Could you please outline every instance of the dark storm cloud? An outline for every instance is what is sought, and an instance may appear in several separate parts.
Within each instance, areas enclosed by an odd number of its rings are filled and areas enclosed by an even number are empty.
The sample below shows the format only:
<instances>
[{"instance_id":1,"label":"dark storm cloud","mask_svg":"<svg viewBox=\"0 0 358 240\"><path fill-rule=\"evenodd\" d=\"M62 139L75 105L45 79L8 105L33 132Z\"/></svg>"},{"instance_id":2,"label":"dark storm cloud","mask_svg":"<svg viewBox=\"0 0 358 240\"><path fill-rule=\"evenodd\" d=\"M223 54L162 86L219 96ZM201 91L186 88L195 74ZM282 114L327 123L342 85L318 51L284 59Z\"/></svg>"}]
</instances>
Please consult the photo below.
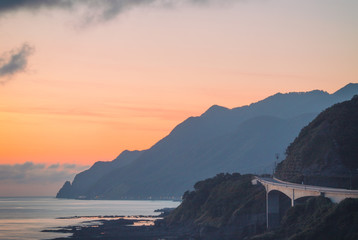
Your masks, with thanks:
<instances>
[{"instance_id":1,"label":"dark storm cloud","mask_svg":"<svg viewBox=\"0 0 358 240\"><path fill-rule=\"evenodd\" d=\"M34 183L47 183L62 182L69 179L73 178L75 174L89 167L87 166L80 166L75 164L71 164L71 168L68 168L68 165L64 164L63 165L55 164L48 166L44 164L35 164L31 162L27 162L23 164L18 164L10 165L6 164L0 165L0 184L15 183L27 183L25 184Z\"/></svg>"},{"instance_id":2,"label":"dark storm cloud","mask_svg":"<svg viewBox=\"0 0 358 240\"><path fill-rule=\"evenodd\" d=\"M2 54L0 58L0 79L3 78L7 78L6 80L0 80L0 83L4 83L9 80L9 76L10 77L19 72L25 71L28 61L28 57L34 52L34 48L27 44L23 44L23 46L17 50L13 50L7 53Z\"/></svg>"}]
</instances>

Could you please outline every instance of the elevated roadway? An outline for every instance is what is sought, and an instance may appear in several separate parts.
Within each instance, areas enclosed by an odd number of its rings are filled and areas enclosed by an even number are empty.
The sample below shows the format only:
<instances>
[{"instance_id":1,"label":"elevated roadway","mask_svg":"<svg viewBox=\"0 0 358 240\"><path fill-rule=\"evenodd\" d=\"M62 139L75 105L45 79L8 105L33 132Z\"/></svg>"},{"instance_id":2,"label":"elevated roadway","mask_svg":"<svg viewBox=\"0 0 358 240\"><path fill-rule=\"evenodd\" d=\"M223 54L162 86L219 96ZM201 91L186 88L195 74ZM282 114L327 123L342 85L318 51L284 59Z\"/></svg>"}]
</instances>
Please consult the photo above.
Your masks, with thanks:
<instances>
[{"instance_id":1,"label":"elevated roadway","mask_svg":"<svg viewBox=\"0 0 358 240\"><path fill-rule=\"evenodd\" d=\"M252 181L253 184L261 183L265 187L266 191L266 206L267 228L274 228L278 226L280 222L280 218L283 214L282 206L284 201L283 200L279 193L286 195L290 200L290 205L293 206L295 205L295 200L305 197L316 196L323 196L329 198L332 202L337 203L347 198L358 198L358 190L353 190L333 188L300 184L293 183L282 181L278 179L274 178L269 178L255 177Z\"/></svg>"}]
</instances>

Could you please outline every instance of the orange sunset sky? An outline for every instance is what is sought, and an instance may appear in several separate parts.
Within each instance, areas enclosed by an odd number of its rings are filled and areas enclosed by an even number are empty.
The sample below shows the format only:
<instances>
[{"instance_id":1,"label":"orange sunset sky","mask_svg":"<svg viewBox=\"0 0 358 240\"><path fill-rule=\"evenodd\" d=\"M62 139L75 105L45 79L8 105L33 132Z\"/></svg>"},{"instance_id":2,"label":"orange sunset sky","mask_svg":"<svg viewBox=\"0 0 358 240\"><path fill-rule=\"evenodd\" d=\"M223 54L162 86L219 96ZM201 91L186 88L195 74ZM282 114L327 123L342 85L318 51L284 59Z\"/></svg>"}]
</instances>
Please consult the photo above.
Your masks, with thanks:
<instances>
[{"instance_id":1,"label":"orange sunset sky","mask_svg":"<svg viewBox=\"0 0 358 240\"><path fill-rule=\"evenodd\" d=\"M0 3L0 165L10 167L15 164L19 166L27 162L49 166L72 164L84 167L96 162L113 160L123 149L138 150L146 149L168 134L178 124L190 116L198 116L214 103L231 108L249 104L279 92L304 91L319 89L332 93L350 82L358 82L358 0L283 0L167 1L99 1L94 5L84 0L72 6L65 6L56 0L51 4L13 4ZM19 58L14 70L6 68L16 53ZM121 2L121 8L110 4Z\"/></svg>"}]
</instances>

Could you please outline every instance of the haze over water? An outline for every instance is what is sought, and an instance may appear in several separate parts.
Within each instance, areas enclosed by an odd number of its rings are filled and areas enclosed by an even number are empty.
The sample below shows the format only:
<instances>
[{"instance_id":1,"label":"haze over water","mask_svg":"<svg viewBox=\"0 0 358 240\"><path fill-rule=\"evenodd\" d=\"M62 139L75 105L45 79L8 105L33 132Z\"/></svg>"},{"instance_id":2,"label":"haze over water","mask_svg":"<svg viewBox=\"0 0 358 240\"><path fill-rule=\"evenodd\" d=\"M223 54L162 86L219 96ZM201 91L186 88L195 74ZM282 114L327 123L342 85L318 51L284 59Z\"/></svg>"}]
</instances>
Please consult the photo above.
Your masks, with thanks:
<instances>
[{"instance_id":1,"label":"haze over water","mask_svg":"<svg viewBox=\"0 0 358 240\"><path fill-rule=\"evenodd\" d=\"M159 215L154 210L166 207L175 207L179 205L179 202L165 201L132 201L114 200L110 201L102 200L77 200L57 199L49 197L26 197L6 198L4 197L0 199L0 239L18 240L23 239L48 239L62 236L68 236L68 234L58 233L45 233L40 231L46 229L51 229L62 226L77 225L85 221L92 220L96 220L96 218L85 218L57 219L59 218L77 216L111 216L115 215L119 216L146 215Z\"/></svg>"}]
</instances>

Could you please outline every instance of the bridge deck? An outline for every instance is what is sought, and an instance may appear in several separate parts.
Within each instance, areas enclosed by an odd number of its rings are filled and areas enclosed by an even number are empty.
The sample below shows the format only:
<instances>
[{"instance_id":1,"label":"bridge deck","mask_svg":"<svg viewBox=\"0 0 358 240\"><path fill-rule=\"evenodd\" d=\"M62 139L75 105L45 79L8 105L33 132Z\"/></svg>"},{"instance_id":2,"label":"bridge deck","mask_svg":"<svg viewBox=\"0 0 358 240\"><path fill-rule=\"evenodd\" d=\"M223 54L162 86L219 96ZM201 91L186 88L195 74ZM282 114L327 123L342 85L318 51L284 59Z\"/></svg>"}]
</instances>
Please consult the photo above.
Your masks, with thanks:
<instances>
[{"instance_id":1,"label":"bridge deck","mask_svg":"<svg viewBox=\"0 0 358 240\"><path fill-rule=\"evenodd\" d=\"M272 190L275 190L284 194L291 199L291 206L293 207L297 199L304 197L315 196L319 196L321 195L331 199L331 202L338 203L346 198L358 198L358 190L353 190L325 187L308 185L292 183L279 180L280 179L254 177L253 184L259 182L265 187L266 191L266 207L267 227L268 229L277 227L280 223L280 216L281 212L280 205L280 201L278 193Z\"/></svg>"},{"instance_id":2,"label":"bridge deck","mask_svg":"<svg viewBox=\"0 0 358 240\"><path fill-rule=\"evenodd\" d=\"M330 193L336 193L358 195L358 190L353 190L336 188L326 187L316 186L301 184L292 183L272 178L264 178L256 177L257 181L267 184L271 185L276 186L294 189L301 190L305 190L321 192Z\"/></svg>"}]
</instances>

